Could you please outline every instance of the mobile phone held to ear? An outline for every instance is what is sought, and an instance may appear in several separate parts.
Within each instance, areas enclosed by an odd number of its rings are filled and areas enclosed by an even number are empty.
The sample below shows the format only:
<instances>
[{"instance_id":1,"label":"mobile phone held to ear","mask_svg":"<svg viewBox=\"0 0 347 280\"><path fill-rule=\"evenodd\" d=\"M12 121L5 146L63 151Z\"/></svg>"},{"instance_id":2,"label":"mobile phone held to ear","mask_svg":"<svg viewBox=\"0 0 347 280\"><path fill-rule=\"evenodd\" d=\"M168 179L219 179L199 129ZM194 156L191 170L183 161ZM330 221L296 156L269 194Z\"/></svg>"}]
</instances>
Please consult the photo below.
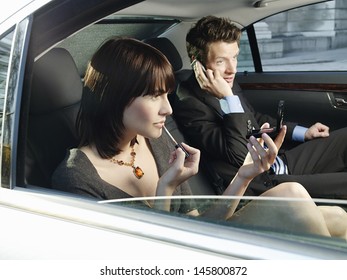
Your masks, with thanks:
<instances>
[{"instance_id":1,"label":"mobile phone held to ear","mask_svg":"<svg viewBox=\"0 0 347 280\"><path fill-rule=\"evenodd\" d=\"M195 64L198 63L200 64L202 69L204 73L205 74L206 74L206 70L204 66L199 60L195 59L191 62L191 66L194 71L195 71Z\"/></svg>"},{"instance_id":2,"label":"mobile phone held to ear","mask_svg":"<svg viewBox=\"0 0 347 280\"><path fill-rule=\"evenodd\" d=\"M260 138L263 133L267 133L271 138L275 138L278 134L279 133L281 128L282 128L284 116L284 100L280 100L278 104L277 115L277 121L276 126L277 127L252 130L246 135L247 140L248 139L252 136L253 136L256 138Z\"/></svg>"},{"instance_id":3,"label":"mobile phone held to ear","mask_svg":"<svg viewBox=\"0 0 347 280\"><path fill-rule=\"evenodd\" d=\"M196 78L199 85L203 90L204 88L205 90L203 81L207 76L206 69L202 63L199 60L195 59L194 59L191 64L191 66L194 72ZM202 70L203 74L201 74L201 70L200 72L198 68L199 64Z\"/></svg>"}]
</instances>

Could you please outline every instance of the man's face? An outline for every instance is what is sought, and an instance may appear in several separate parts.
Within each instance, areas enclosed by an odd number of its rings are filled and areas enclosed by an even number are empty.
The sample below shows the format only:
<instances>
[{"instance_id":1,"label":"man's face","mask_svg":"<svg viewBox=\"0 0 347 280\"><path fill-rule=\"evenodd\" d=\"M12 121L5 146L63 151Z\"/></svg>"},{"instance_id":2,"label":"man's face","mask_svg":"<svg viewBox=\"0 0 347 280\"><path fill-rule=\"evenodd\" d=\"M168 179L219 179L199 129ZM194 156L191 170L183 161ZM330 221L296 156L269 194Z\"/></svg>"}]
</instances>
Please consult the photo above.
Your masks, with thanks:
<instances>
[{"instance_id":1,"label":"man's face","mask_svg":"<svg viewBox=\"0 0 347 280\"><path fill-rule=\"evenodd\" d=\"M229 43L221 41L220 42L216 42L209 44L206 64L206 68L214 71L218 71L222 77L226 80L228 84L232 87L237 69L237 59L239 52L239 48L237 42Z\"/></svg>"}]
</instances>

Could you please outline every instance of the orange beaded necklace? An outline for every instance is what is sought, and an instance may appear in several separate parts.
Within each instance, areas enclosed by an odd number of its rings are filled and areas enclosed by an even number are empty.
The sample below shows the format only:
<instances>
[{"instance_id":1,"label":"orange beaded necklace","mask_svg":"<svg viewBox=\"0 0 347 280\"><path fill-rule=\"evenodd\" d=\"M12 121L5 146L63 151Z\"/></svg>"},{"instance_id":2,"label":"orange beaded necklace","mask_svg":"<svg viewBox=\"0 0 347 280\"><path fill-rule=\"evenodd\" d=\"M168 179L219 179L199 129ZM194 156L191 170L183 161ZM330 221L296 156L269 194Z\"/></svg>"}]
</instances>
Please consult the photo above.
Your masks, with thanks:
<instances>
[{"instance_id":1,"label":"orange beaded necklace","mask_svg":"<svg viewBox=\"0 0 347 280\"><path fill-rule=\"evenodd\" d=\"M128 166L132 168L133 168L133 172L135 176L137 179L141 179L143 177L144 173L142 169L139 166L135 167L135 162L136 152L134 151L134 147L135 143L138 143L136 139L136 137L131 143L131 152L130 154L132 158L130 162L125 162L122 160L115 159L114 157L110 159L111 162L115 164L117 164L121 166Z\"/></svg>"}]
</instances>

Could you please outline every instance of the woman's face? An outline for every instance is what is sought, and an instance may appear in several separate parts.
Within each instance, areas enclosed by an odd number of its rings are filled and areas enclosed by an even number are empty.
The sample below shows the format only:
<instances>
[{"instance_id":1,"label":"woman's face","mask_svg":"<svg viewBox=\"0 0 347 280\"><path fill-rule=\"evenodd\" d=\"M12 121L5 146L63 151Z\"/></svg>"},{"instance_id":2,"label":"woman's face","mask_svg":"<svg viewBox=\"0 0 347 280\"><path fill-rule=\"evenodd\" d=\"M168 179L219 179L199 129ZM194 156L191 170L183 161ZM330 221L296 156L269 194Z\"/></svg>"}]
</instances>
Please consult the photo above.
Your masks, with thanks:
<instances>
[{"instance_id":1,"label":"woman's face","mask_svg":"<svg viewBox=\"0 0 347 280\"><path fill-rule=\"evenodd\" d=\"M138 134L148 138L157 138L161 136L162 130L166 120L166 116L171 115L172 113L172 109L168 99L168 93L158 95L150 95L142 96L135 98L131 104L124 110L123 119L123 123L127 132L133 134L137 135Z\"/></svg>"}]
</instances>

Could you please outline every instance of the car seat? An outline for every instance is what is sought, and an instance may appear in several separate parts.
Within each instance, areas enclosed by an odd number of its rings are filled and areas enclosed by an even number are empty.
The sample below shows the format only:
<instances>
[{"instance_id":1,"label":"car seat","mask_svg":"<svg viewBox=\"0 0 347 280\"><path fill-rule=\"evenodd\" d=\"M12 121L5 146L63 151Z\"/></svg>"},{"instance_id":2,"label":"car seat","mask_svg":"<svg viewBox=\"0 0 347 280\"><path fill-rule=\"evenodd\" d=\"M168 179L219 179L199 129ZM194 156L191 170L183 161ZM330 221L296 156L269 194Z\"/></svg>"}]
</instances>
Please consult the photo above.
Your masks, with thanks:
<instances>
[{"instance_id":1,"label":"car seat","mask_svg":"<svg viewBox=\"0 0 347 280\"><path fill-rule=\"evenodd\" d=\"M75 63L71 55L66 49L60 48L53 48L34 63L28 125L26 164L25 174L27 183L34 185L45 187L50 187L51 183L51 176L56 167L63 159L68 149L77 146L77 137L75 127L75 122L79 108L83 88L82 81Z\"/></svg>"},{"instance_id":2,"label":"car seat","mask_svg":"<svg viewBox=\"0 0 347 280\"><path fill-rule=\"evenodd\" d=\"M174 45L168 38L162 37L153 38L145 39L144 42L156 48L162 52L167 58L173 67L176 79L177 86L191 75L193 71L189 69L182 69L183 64L182 59L179 53ZM214 188L207 178L201 169L197 175L190 178L189 181L193 194L198 195L212 195L216 194ZM178 142L184 142L189 143L179 129L173 115L173 116L167 116L166 127ZM169 99L171 103L175 101L176 95L174 91L173 93L169 94Z\"/></svg>"},{"instance_id":3,"label":"car seat","mask_svg":"<svg viewBox=\"0 0 347 280\"><path fill-rule=\"evenodd\" d=\"M158 37L154 38L150 38L144 39L144 42L156 48L162 52L167 58L171 64L173 68L175 75L177 83L178 83L188 78L193 72L191 69L182 69L183 65L182 59L179 53L174 45L168 38L164 37Z\"/></svg>"}]
</instances>

